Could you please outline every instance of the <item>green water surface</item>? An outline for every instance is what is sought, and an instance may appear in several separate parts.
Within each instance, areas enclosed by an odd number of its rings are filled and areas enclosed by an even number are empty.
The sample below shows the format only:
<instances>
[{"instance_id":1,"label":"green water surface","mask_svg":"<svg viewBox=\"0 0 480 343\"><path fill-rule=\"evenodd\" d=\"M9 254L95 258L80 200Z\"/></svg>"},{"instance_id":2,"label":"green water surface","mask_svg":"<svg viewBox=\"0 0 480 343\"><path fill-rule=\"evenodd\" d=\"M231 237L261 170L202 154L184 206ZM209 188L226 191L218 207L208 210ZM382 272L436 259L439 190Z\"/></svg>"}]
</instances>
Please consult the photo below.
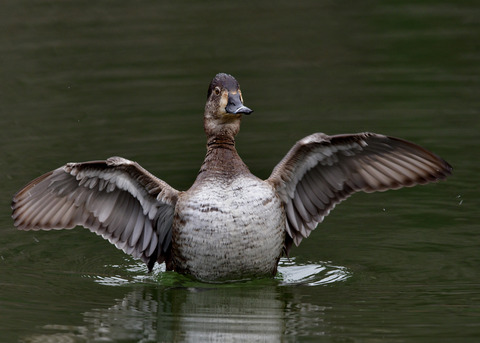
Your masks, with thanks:
<instances>
[{"instance_id":1,"label":"green water surface","mask_svg":"<svg viewBox=\"0 0 480 343\"><path fill-rule=\"evenodd\" d=\"M476 1L275 1L220 2L216 1L31 1L4 0L0 5L0 342L236 342L474 342L480 339L480 244L479 207L480 139L480 4ZM341 205L282 263L277 278L219 285L203 284L157 267L151 275L143 265L85 229L49 232L21 232L14 229L10 214L11 195L32 179L67 162L100 159L118 155L135 161L179 190L189 189L206 152L202 118L208 83L217 72L231 73L239 80L246 105L256 111L244 120L237 141L238 151L253 173L265 179L295 141L313 132L340 133L371 131L412 140L448 160L455 172L446 182L377 194L357 194Z\"/></svg>"}]
</instances>

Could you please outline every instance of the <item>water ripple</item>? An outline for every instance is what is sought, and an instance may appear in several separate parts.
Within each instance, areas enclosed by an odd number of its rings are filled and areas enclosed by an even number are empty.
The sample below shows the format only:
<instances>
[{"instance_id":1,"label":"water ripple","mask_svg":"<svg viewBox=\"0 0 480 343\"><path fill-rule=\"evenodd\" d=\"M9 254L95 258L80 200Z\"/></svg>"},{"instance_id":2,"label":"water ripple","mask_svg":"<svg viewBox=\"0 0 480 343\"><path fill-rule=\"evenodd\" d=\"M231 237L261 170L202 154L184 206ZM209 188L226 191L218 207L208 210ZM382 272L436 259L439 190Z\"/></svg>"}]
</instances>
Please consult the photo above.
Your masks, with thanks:
<instances>
[{"instance_id":1,"label":"water ripple","mask_svg":"<svg viewBox=\"0 0 480 343\"><path fill-rule=\"evenodd\" d=\"M331 284L335 282L339 282L344 281L350 277L350 274L346 267L333 265L328 262L311 263L302 264L296 263L295 258L282 258L279 262L277 279L281 280L281 285L300 285L315 286Z\"/></svg>"},{"instance_id":2,"label":"water ripple","mask_svg":"<svg viewBox=\"0 0 480 343\"><path fill-rule=\"evenodd\" d=\"M350 277L350 273L346 267L333 265L329 262L319 262L297 263L295 258L282 258L279 263L277 276L275 278L281 286L297 285L316 286L328 285L337 282L342 282L346 280ZM111 276L97 275L93 277L96 283L108 286L120 286L133 283L158 282L165 284L180 282L193 281L176 273L166 272L164 264L155 266L154 270L150 274L144 264L140 262L124 265L110 265L109 268L119 269L119 273Z\"/></svg>"}]
</instances>

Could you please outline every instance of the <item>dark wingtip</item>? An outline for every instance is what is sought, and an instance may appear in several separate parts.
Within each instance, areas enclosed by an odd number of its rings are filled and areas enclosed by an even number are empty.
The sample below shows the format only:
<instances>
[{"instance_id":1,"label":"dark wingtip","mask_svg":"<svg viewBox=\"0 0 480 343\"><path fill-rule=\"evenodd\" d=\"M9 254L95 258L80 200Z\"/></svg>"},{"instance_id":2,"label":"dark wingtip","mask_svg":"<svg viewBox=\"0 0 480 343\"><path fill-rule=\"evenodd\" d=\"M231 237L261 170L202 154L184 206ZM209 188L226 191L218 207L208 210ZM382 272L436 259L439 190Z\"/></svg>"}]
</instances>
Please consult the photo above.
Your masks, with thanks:
<instances>
[{"instance_id":1,"label":"dark wingtip","mask_svg":"<svg viewBox=\"0 0 480 343\"><path fill-rule=\"evenodd\" d=\"M451 166L448 162L447 163L444 159L445 167L447 174L446 176L454 174L453 173L453 166Z\"/></svg>"},{"instance_id":2,"label":"dark wingtip","mask_svg":"<svg viewBox=\"0 0 480 343\"><path fill-rule=\"evenodd\" d=\"M448 162L436 155L432 153L432 155L433 155L437 158L440 165L438 170L437 171L437 175L435 175L438 181L439 180L443 180L447 178L449 176L453 174L453 168Z\"/></svg>"},{"instance_id":3,"label":"dark wingtip","mask_svg":"<svg viewBox=\"0 0 480 343\"><path fill-rule=\"evenodd\" d=\"M155 264L156 260L157 262L158 252L158 246L157 246L152 254L149 258L147 264L148 272L151 273Z\"/></svg>"}]
</instances>

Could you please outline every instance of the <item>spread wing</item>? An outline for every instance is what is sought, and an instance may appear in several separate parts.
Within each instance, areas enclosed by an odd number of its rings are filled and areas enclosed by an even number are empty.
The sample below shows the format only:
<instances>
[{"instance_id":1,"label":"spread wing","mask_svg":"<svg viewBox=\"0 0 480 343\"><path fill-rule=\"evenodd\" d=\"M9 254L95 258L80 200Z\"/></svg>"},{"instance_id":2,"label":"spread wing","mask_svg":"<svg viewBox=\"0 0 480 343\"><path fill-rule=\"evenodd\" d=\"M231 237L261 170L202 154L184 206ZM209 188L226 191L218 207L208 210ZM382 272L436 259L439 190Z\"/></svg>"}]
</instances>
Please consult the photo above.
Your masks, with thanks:
<instances>
[{"instance_id":1,"label":"spread wing","mask_svg":"<svg viewBox=\"0 0 480 343\"><path fill-rule=\"evenodd\" d=\"M452 168L448 163L420 146L401 139L370 133L365 133L330 136L317 132L297 142L294 146L275 168L267 181L273 185L283 201L287 216L286 230L287 232L285 245L287 253L293 241L298 246L303 238L306 238L334 207L353 193L359 191L370 192L401 188L440 180L451 174Z\"/></svg>"},{"instance_id":2,"label":"spread wing","mask_svg":"<svg viewBox=\"0 0 480 343\"><path fill-rule=\"evenodd\" d=\"M143 260L151 270L155 262L163 262L169 253L171 242L171 230L175 205L179 192L151 174L136 163L119 157L112 157L105 161L94 161L82 163L69 163L34 180L27 185L14 196L12 204L14 224L17 228L23 230L70 229L80 224L106 239L126 253Z\"/></svg>"}]
</instances>

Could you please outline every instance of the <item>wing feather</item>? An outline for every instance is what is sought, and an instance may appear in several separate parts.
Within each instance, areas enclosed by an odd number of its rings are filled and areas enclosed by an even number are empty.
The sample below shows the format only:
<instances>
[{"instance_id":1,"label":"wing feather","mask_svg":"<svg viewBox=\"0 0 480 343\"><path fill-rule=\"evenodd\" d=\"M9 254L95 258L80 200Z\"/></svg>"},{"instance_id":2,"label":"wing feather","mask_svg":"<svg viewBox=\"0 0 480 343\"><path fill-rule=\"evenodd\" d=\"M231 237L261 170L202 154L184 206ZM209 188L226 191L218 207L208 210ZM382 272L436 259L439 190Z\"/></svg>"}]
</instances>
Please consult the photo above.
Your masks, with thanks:
<instances>
[{"instance_id":1,"label":"wing feather","mask_svg":"<svg viewBox=\"0 0 480 343\"><path fill-rule=\"evenodd\" d=\"M34 180L28 184L15 195L12 202L14 225L20 230L39 230L66 229L81 225L100 235L125 252L144 261L163 261L169 253L171 242L171 229L175 204L178 198L179 192L151 174L136 163L119 157L113 157L105 161L95 161L80 163L69 163Z\"/></svg>"},{"instance_id":2,"label":"wing feather","mask_svg":"<svg viewBox=\"0 0 480 343\"><path fill-rule=\"evenodd\" d=\"M285 244L287 253L292 241L297 245L310 234L317 224L323 220L337 204L356 192L361 191L367 192L382 191L442 180L452 173L452 168L447 162L432 153L417 145L401 139L370 133L330 136L321 133L317 133L306 137L295 144L289 152L275 168L267 181L272 184L283 201L286 212L286 228L287 236Z\"/></svg>"}]
</instances>

